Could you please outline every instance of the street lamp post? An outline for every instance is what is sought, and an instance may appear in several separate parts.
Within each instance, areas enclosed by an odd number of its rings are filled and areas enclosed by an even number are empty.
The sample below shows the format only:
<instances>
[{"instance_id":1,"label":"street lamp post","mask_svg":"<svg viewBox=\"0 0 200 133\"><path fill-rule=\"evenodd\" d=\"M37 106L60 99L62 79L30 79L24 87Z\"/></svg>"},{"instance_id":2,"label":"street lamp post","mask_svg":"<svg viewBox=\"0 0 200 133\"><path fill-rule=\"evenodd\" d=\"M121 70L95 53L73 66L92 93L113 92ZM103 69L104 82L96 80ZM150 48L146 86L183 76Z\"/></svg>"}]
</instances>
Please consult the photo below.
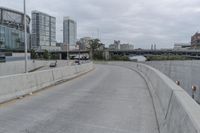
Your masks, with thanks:
<instances>
[{"instance_id":1,"label":"street lamp post","mask_svg":"<svg viewBox=\"0 0 200 133\"><path fill-rule=\"evenodd\" d=\"M80 42L79 44L79 65L80 63Z\"/></svg>"},{"instance_id":2,"label":"street lamp post","mask_svg":"<svg viewBox=\"0 0 200 133\"><path fill-rule=\"evenodd\" d=\"M27 32L26 19L26 0L24 0L24 37L25 51L25 73L28 73L27 62L28 58L27 60Z\"/></svg>"},{"instance_id":3,"label":"street lamp post","mask_svg":"<svg viewBox=\"0 0 200 133\"><path fill-rule=\"evenodd\" d=\"M79 55L78 59L79 65L80 63L80 46L81 44L78 40L77 44L79 48L78 51L79 49L79 54L78 57Z\"/></svg>"},{"instance_id":4,"label":"street lamp post","mask_svg":"<svg viewBox=\"0 0 200 133\"><path fill-rule=\"evenodd\" d=\"M67 60L69 63L69 56L70 58L69 53L69 44L67 44Z\"/></svg>"}]
</instances>

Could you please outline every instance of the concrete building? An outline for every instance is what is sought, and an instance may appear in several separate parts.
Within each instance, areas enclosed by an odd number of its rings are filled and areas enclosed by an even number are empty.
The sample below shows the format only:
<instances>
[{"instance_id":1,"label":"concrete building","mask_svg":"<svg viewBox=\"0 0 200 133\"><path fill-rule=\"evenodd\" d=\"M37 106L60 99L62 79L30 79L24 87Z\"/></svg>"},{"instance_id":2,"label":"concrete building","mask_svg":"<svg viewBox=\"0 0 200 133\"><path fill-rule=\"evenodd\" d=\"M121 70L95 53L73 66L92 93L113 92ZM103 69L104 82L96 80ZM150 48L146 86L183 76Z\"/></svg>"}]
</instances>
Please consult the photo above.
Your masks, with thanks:
<instances>
[{"instance_id":1,"label":"concrete building","mask_svg":"<svg viewBox=\"0 0 200 133\"><path fill-rule=\"evenodd\" d=\"M172 49L177 50L186 50L191 49L191 45L188 43L175 43L174 46L174 48Z\"/></svg>"},{"instance_id":2,"label":"concrete building","mask_svg":"<svg viewBox=\"0 0 200 133\"><path fill-rule=\"evenodd\" d=\"M197 48L195 47L200 47L200 33L196 32L191 38L191 43L192 47Z\"/></svg>"},{"instance_id":3,"label":"concrete building","mask_svg":"<svg viewBox=\"0 0 200 133\"><path fill-rule=\"evenodd\" d=\"M61 51L61 47L59 46L60 47L56 46L50 46L42 45L38 47L37 50L40 51L48 50L49 51Z\"/></svg>"},{"instance_id":4,"label":"concrete building","mask_svg":"<svg viewBox=\"0 0 200 133\"><path fill-rule=\"evenodd\" d=\"M84 38L80 38L79 43L80 41L80 50L87 50L87 48L89 48L90 39L91 40L93 39L90 37L82 37Z\"/></svg>"},{"instance_id":5,"label":"concrete building","mask_svg":"<svg viewBox=\"0 0 200 133\"><path fill-rule=\"evenodd\" d=\"M134 48L134 46L129 44L121 44L120 46L120 50L133 50Z\"/></svg>"},{"instance_id":6,"label":"concrete building","mask_svg":"<svg viewBox=\"0 0 200 133\"><path fill-rule=\"evenodd\" d=\"M79 45L69 45L71 46L67 45L66 45L62 43L56 43L56 46L59 47L61 51L67 51L69 47L70 52L71 51L76 50L79 50ZM57 49L58 51L58 48Z\"/></svg>"},{"instance_id":7,"label":"concrete building","mask_svg":"<svg viewBox=\"0 0 200 133\"><path fill-rule=\"evenodd\" d=\"M121 44L119 40L118 41L114 40L114 44L109 45L109 49L112 50L133 50L134 48L134 46L130 44Z\"/></svg>"},{"instance_id":8,"label":"concrete building","mask_svg":"<svg viewBox=\"0 0 200 133\"><path fill-rule=\"evenodd\" d=\"M77 37L77 23L73 20L68 17L64 17L63 24L63 43L66 45L76 45Z\"/></svg>"},{"instance_id":9,"label":"concrete building","mask_svg":"<svg viewBox=\"0 0 200 133\"><path fill-rule=\"evenodd\" d=\"M58 47L60 47L64 44L61 42L57 42L56 45Z\"/></svg>"},{"instance_id":10,"label":"concrete building","mask_svg":"<svg viewBox=\"0 0 200 133\"><path fill-rule=\"evenodd\" d=\"M115 44L110 44L109 47L110 50L116 50L117 48Z\"/></svg>"},{"instance_id":11,"label":"concrete building","mask_svg":"<svg viewBox=\"0 0 200 133\"><path fill-rule=\"evenodd\" d=\"M56 45L56 18L49 15L48 14L37 11L33 11L32 14L32 48L36 49L41 46L49 47L51 46L55 47Z\"/></svg>"},{"instance_id":12,"label":"concrete building","mask_svg":"<svg viewBox=\"0 0 200 133\"><path fill-rule=\"evenodd\" d=\"M71 51L75 51L79 50L79 46L77 45L62 45L61 48L62 51L67 51L69 47L70 52Z\"/></svg>"},{"instance_id":13,"label":"concrete building","mask_svg":"<svg viewBox=\"0 0 200 133\"><path fill-rule=\"evenodd\" d=\"M112 50L120 50L120 41L118 40L119 41L114 40L114 44L109 45L109 49Z\"/></svg>"},{"instance_id":14,"label":"concrete building","mask_svg":"<svg viewBox=\"0 0 200 133\"><path fill-rule=\"evenodd\" d=\"M0 49L17 50L24 50L25 45L24 40L24 14L21 12L10 9L5 8L1 7L0 8ZM27 21L27 28L26 26L27 36L28 48L30 48L30 17L28 16L26 17Z\"/></svg>"}]
</instances>

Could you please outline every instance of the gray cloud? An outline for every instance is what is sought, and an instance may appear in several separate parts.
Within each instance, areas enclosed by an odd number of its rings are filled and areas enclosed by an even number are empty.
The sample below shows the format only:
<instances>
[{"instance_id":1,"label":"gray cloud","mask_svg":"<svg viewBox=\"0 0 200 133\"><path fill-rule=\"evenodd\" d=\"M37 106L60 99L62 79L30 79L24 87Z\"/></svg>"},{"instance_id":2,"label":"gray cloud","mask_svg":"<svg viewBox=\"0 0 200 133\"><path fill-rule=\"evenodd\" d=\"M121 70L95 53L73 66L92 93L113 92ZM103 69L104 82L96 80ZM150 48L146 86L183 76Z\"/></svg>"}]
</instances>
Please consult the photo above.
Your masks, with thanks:
<instances>
[{"instance_id":1,"label":"gray cloud","mask_svg":"<svg viewBox=\"0 0 200 133\"><path fill-rule=\"evenodd\" d=\"M190 38L192 34L200 29L200 0L152 0L154 1L146 0L78 0L27 0L28 13L30 14L32 10L38 10L47 13L56 17L57 19L57 40L62 42L62 22L63 16L70 16L77 21L78 25L78 37L91 36L96 37L98 29L101 33L101 37L102 41L108 44L112 43L114 39L119 39L123 42L133 43L136 47L149 48L152 43L156 43L160 47L172 47L175 42L190 42ZM23 11L23 0L15 0L11 1L5 0L0 0L1 6L12 8Z\"/></svg>"}]
</instances>

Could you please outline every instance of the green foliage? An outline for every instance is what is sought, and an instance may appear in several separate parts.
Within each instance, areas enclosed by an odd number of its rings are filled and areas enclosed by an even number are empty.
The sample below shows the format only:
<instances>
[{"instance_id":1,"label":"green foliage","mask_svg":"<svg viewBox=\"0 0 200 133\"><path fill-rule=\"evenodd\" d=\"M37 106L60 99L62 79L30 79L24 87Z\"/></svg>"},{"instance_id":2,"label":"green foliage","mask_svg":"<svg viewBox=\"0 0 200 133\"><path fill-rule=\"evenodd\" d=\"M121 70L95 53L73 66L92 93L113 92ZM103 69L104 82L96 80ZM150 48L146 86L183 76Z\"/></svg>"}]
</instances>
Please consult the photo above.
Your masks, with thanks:
<instances>
[{"instance_id":1,"label":"green foliage","mask_svg":"<svg viewBox=\"0 0 200 133\"><path fill-rule=\"evenodd\" d=\"M59 55L54 53L50 54L52 53L49 53L46 49L43 54L39 54L39 55L36 53L34 49L33 49L30 51L31 55L31 59L42 59L49 60L50 59L54 60L58 60L59 59Z\"/></svg>"},{"instance_id":2,"label":"green foliage","mask_svg":"<svg viewBox=\"0 0 200 133\"><path fill-rule=\"evenodd\" d=\"M43 55L41 53L38 57L39 59L43 59Z\"/></svg>"},{"instance_id":3,"label":"green foliage","mask_svg":"<svg viewBox=\"0 0 200 133\"><path fill-rule=\"evenodd\" d=\"M112 55L111 58L111 60L120 61L129 61L129 60L128 56L123 55L125 56L119 55Z\"/></svg>"},{"instance_id":4,"label":"green foliage","mask_svg":"<svg viewBox=\"0 0 200 133\"><path fill-rule=\"evenodd\" d=\"M93 51L97 50L99 48L103 45L100 41L99 39L93 39L89 41L89 49Z\"/></svg>"},{"instance_id":5,"label":"green foliage","mask_svg":"<svg viewBox=\"0 0 200 133\"><path fill-rule=\"evenodd\" d=\"M155 55L151 56L148 56L147 59L149 61L154 61L167 60L187 60L188 58L183 56L177 55Z\"/></svg>"},{"instance_id":6,"label":"green foliage","mask_svg":"<svg viewBox=\"0 0 200 133\"><path fill-rule=\"evenodd\" d=\"M3 41L0 40L0 47L1 49L3 45Z\"/></svg>"},{"instance_id":7,"label":"green foliage","mask_svg":"<svg viewBox=\"0 0 200 133\"><path fill-rule=\"evenodd\" d=\"M91 59L94 59L94 55L95 53L99 54L95 51L99 51L97 50L103 45L100 41L99 39L93 39L89 41L89 47L88 48L90 52ZM99 56L98 54L97 56Z\"/></svg>"},{"instance_id":8,"label":"green foliage","mask_svg":"<svg viewBox=\"0 0 200 133\"><path fill-rule=\"evenodd\" d=\"M3 41L0 40L0 45L3 45Z\"/></svg>"},{"instance_id":9,"label":"green foliage","mask_svg":"<svg viewBox=\"0 0 200 133\"><path fill-rule=\"evenodd\" d=\"M31 59L37 59L37 55L34 49L31 49Z\"/></svg>"},{"instance_id":10,"label":"green foliage","mask_svg":"<svg viewBox=\"0 0 200 133\"><path fill-rule=\"evenodd\" d=\"M96 60L104 60L103 53L103 51L95 51L93 55L93 59Z\"/></svg>"},{"instance_id":11,"label":"green foliage","mask_svg":"<svg viewBox=\"0 0 200 133\"><path fill-rule=\"evenodd\" d=\"M53 53L54 54L50 54L50 59L55 60L59 59L59 56L58 55Z\"/></svg>"},{"instance_id":12,"label":"green foliage","mask_svg":"<svg viewBox=\"0 0 200 133\"><path fill-rule=\"evenodd\" d=\"M48 50L45 50L44 53L43 58L47 60L48 60L50 56Z\"/></svg>"}]
</instances>

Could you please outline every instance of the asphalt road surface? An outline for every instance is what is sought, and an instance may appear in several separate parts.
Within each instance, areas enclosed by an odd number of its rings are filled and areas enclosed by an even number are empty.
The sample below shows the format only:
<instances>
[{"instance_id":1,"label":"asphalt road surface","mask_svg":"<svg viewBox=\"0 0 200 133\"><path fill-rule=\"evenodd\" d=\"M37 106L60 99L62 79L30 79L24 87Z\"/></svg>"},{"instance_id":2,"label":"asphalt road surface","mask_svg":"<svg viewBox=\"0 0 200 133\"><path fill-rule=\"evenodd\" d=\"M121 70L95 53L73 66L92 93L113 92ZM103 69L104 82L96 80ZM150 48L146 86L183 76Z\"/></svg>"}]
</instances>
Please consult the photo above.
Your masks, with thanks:
<instances>
[{"instance_id":1,"label":"asphalt road surface","mask_svg":"<svg viewBox=\"0 0 200 133\"><path fill-rule=\"evenodd\" d=\"M158 133L155 114L149 92L144 80L140 75L133 71L125 68L115 66L97 65L95 70L83 76L78 78L47 89L45 90L24 98L20 100L16 100L6 104L0 105L0 133Z\"/></svg>"}]
</instances>

